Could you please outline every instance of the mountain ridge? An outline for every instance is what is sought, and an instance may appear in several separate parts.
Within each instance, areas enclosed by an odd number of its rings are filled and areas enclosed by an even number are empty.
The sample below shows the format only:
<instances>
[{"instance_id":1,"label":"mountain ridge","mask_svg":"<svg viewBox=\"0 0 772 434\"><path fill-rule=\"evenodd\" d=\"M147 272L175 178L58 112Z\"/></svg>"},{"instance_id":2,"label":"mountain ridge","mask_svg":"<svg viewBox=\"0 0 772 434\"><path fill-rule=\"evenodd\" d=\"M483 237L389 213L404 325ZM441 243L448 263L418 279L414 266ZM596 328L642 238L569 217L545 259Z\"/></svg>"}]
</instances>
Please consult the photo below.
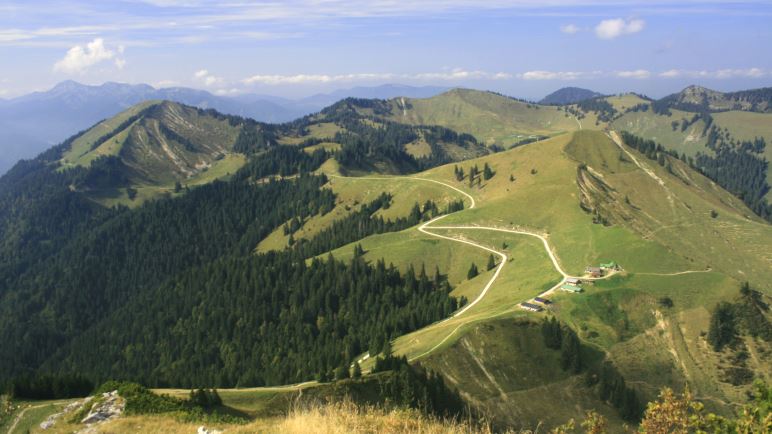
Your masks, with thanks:
<instances>
[{"instance_id":1,"label":"mountain ridge","mask_svg":"<svg viewBox=\"0 0 772 434\"><path fill-rule=\"evenodd\" d=\"M0 100L0 174L21 158L31 158L48 147L60 142L73 134L145 100L168 100L202 108L213 108L223 113L273 123L292 121L305 115L315 112L340 99L343 94L369 92L372 96L382 92L381 97L390 97L397 93L407 93L416 92L422 96L443 90L439 88L394 85L383 87L362 87L339 91L335 94L320 94L297 100L254 94L231 97L219 96L204 90L182 87L156 88L146 84L132 84L109 82L98 85L85 85L72 80L65 80L47 91L34 92L11 99ZM40 128L41 123L47 127Z\"/></svg>"}]
</instances>

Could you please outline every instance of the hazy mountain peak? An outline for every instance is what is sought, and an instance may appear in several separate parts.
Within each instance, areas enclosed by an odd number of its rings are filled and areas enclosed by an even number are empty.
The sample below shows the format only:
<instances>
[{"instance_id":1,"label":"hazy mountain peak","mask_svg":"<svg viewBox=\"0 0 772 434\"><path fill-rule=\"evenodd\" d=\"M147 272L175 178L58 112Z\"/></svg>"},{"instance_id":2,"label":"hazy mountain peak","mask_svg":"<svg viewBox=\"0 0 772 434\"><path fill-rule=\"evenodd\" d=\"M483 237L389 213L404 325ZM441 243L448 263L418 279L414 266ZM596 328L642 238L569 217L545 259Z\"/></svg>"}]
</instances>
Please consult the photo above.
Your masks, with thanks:
<instances>
[{"instance_id":1,"label":"hazy mountain peak","mask_svg":"<svg viewBox=\"0 0 772 434\"><path fill-rule=\"evenodd\" d=\"M564 87L557 90L544 97L539 103L544 104L558 105L571 104L585 100L603 96L602 94L588 89L576 87Z\"/></svg>"},{"instance_id":2,"label":"hazy mountain peak","mask_svg":"<svg viewBox=\"0 0 772 434\"><path fill-rule=\"evenodd\" d=\"M79 89L86 86L82 84L73 80L68 79L60 82L54 86L51 90L54 91L69 91Z\"/></svg>"}]
</instances>

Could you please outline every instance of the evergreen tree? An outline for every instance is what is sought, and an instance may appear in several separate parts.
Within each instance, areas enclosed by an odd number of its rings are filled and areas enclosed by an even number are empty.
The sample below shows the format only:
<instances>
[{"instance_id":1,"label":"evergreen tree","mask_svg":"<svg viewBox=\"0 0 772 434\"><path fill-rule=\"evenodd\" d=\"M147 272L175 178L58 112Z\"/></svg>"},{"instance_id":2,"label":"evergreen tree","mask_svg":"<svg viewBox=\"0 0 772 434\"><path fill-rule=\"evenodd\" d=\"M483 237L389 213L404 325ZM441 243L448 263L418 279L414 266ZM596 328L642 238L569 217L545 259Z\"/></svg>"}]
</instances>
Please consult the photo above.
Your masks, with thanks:
<instances>
[{"instance_id":1,"label":"evergreen tree","mask_svg":"<svg viewBox=\"0 0 772 434\"><path fill-rule=\"evenodd\" d=\"M354 258L358 258L362 257L365 253L364 249L362 248L361 244L357 244L354 248Z\"/></svg>"},{"instance_id":2,"label":"evergreen tree","mask_svg":"<svg viewBox=\"0 0 772 434\"><path fill-rule=\"evenodd\" d=\"M581 348L579 340L575 333L571 329L567 327L563 327L561 345L561 364L562 368L575 374L580 373L582 368L581 355Z\"/></svg>"},{"instance_id":3,"label":"evergreen tree","mask_svg":"<svg viewBox=\"0 0 772 434\"><path fill-rule=\"evenodd\" d=\"M334 376L335 380L341 380L349 378L350 373L348 368L345 364L340 366L335 369Z\"/></svg>"},{"instance_id":4,"label":"evergreen tree","mask_svg":"<svg viewBox=\"0 0 772 434\"><path fill-rule=\"evenodd\" d=\"M721 351L723 347L734 342L736 335L736 327L733 306L727 302L720 302L714 309L711 315L709 330L707 337L708 342L710 343L715 351Z\"/></svg>"},{"instance_id":5,"label":"evergreen tree","mask_svg":"<svg viewBox=\"0 0 772 434\"><path fill-rule=\"evenodd\" d=\"M455 167L454 165L454 173L457 180L458 181L462 181L464 178L464 170L456 165Z\"/></svg>"},{"instance_id":6,"label":"evergreen tree","mask_svg":"<svg viewBox=\"0 0 772 434\"><path fill-rule=\"evenodd\" d=\"M487 180L491 179L494 175L495 174L490 167L486 161L483 171L483 176L485 180Z\"/></svg>"},{"instance_id":7,"label":"evergreen tree","mask_svg":"<svg viewBox=\"0 0 772 434\"><path fill-rule=\"evenodd\" d=\"M471 279L479 275L479 271L476 265L477 264L472 263L470 268L467 274L467 279Z\"/></svg>"},{"instance_id":8,"label":"evergreen tree","mask_svg":"<svg viewBox=\"0 0 772 434\"><path fill-rule=\"evenodd\" d=\"M493 255L494 254L490 254L488 260L487 266L487 270L491 270L496 267L495 259Z\"/></svg>"},{"instance_id":9,"label":"evergreen tree","mask_svg":"<svg viewBox=\"0 0 772 434\"><path fill-rule=\"evenodd\" d=\"M545 345L548 348L557 350L561 348L562 338L562 327L558 320L553 316L547 319L542 320L542 333Z\"/></svg>"}]
</instances>

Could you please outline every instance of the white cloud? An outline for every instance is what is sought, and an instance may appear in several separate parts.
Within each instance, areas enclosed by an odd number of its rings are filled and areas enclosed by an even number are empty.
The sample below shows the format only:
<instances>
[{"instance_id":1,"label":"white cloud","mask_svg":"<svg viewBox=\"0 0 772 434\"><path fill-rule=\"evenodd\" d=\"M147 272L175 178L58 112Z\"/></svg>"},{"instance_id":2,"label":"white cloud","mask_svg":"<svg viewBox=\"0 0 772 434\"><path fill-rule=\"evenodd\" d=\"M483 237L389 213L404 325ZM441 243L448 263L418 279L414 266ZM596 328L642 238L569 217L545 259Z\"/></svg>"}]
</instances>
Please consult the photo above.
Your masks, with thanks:
<instances>
[{"instance_id":1,"label":"white cloud","mask_svg":"<svg viewBox=\"0 0 772 434\"><path fill-rule=\"evenodd\" d=\"M243 80L243 84L266 84L270 85L293 84L326 83L344 81L352 81L374 79L389 79L393 76L390 74L342 74L338 75L316 74L296 74L294 75L254 75Z\"/></svg>"},{"instance_id":2,"label":"white cloud","mask_svg":"<svg viewBox=\"0 0 772 434\"><path fill-rule=\"evenodd\" d=\"M194 79L202 83L207 87L218 86L224 84L224 78L213 75L206 69L202 69L194 72Z\"/></svg>"},{"instance_id":3,"label":"white cloud","mask_svg":"<svg viewBox=\"0 0 772 434\"><path fill-rule=\"evenodd\" d=\"M645 22L640 19L625 20L621 18L614 19L609 19L601 21L595 28L595 32L598 38L605 39L613 39L623 35L636 33L642 31L645 26Z\"/></svg>"},{"instance_id":4,"label":"white cloud","mask_svg":"<svg viewBox=\"0 0 772 434\"><path fill-rule=\"evenodd\" d=\"M23 41L24 40L31 39L33 36L26 32L22 30L17 30L11 29L9 30L0 30L0 43L9 42Z\"/></svg>"},{"instance_id":5,"label":"white cloud","mask_svg":"<svg viewBox=\"0 0 772 434\"><path fill-rule=\"evenodd\" d=\"M645 79L651 77L651 72L647 70L641 69L636 70L626 71L616 71L615 74L617 77L622 78Z\"/></svg>"},{"instance_id":6,"label":"white cloud","mask_svg":"<svg viewBox=\"0 0 772 434\"><path fill-rule=\"evenodd\" d=\"M757 78L762 77L765 75L764 71L759 68L751 68L749 69L722 69L715 72L716 78L731 78L738 77Z\"/></svg>"},{"instance_id":7,"label":"white cloud","mask_svg":"<svg viewBox=\"0 0 772 434\"><path fill-rule=\"evenodd\" d=\"M526 80L574 80L583 78L588 75L584 72L566 71L554 71L536 70L519 74L519 78Z\"/></svg>"},{"instance_id":8,"label":"white cloud","mask_svg":"<svg viewBox=\"0 0 772 434\"><path fill-rule=\"evenodd\" d=\"M121 68L125 65L125 60L117 56L123 53L123 47L118 47L117 51L112 50L107 47L102 38L95 38L94 40L85 45L76 45L69 49L63 58L54 64L54 70L59 72L70 73L81 73L93 66L105 61L114 59L114 63L116 67Z\"/></svg>"},{"instance_id":9,"label":"white cloud","mask_svg":"<svg viewBox=\"0 0 772 434\"><path fill-rule=\"evenodd\" d=\"M215 94L218 95L223 96L227 96L236 95L244 92L243 89L235 88L229 88L227 89L220 89L215 91Z\"/></svg>"},{"instance_id":10,"label":"white cloud","mask_svg":"<svg viewBox=\"0 0 772 434\"><path fill-rule=\"evenodd\" d=\"M567 24L560 27L561 32L568 34L573 34L578 33L581 29L577 26L574 24Z\"/></svg>"},{"instance_id":11,"label":"white cloud","mask_svg":"<svg viewBox=\"0 0 772 434\"><path fill-rule=\"evenodd\" d=\"M709 78L718 79L741 78L760 78L769 75L769 72L756 67L744 69L698 70L691 70L671 69L658 74L659 77L666 78L679 78L683 77L690 78Z\"/></svg>"},{"instance_id":12,"label":"white cloud","mask_svg":"<svg viewBox=\"0 0 772 434\"><path fill-rule=\"evenodd\" d=\"M508 79L512 77L511 74L502 72L494 73L490 73L478 70L470 71L457 68L450 71L440 72L421 73L417 74L404 76L406 79L429 80L449 80L472 79L491 79L495 80Z\"/></svg>"},{"instance_id":13,"label":"white cloud","mask_svg":"<svg viewBox=\"0 0 772 434\"><path fill-rule=\"evenodd\" d=\"M250 85L257 84L274 85L297 84L311 84L341 82L387 80L440 80L444 81L478 79L502 80L512 78L511 74L503 72L491 73L478 70L470 71L457 68L448 71L407 74L381 73L323 74L266 75L254 75L243 80L244 84Z\"/></svg>"},{"instance_id":14,"label":"white cloud","mask_svg":"<svg viewBox=\"0 0 772 434\"><path fill-rule=\"evenodd\" d=\"M680 76L681 75L681 71L676 69L671 69L660 73L659 76L665 78L675 78Z\"/></svg>"}]
</instances>

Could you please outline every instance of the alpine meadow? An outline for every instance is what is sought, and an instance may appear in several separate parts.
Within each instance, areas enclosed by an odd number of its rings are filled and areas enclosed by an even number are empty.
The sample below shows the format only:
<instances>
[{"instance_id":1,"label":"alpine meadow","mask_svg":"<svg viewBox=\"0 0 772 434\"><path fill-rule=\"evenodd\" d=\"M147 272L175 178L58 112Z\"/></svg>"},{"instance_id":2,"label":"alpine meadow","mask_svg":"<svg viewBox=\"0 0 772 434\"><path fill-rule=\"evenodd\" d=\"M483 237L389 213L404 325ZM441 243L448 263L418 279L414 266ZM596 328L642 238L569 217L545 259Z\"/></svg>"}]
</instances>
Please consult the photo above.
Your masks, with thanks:
<instances>
[{"instance_id":1,"label":"alpine meadow","mask_svg":"<svg viewBox=\"0 0 772 434\"><path fill-rule=\"evenodd\" d=\"M766 2L592 1L322 2L107 1L99 5L76 0L34 6L9 0L0 19L0 59L10 59L0 73L0 162L9 168L0 178L0 431L11 433L676 433L772 433L772 69L768 17L772 10Z\"/></svg>"}]
</instances>

